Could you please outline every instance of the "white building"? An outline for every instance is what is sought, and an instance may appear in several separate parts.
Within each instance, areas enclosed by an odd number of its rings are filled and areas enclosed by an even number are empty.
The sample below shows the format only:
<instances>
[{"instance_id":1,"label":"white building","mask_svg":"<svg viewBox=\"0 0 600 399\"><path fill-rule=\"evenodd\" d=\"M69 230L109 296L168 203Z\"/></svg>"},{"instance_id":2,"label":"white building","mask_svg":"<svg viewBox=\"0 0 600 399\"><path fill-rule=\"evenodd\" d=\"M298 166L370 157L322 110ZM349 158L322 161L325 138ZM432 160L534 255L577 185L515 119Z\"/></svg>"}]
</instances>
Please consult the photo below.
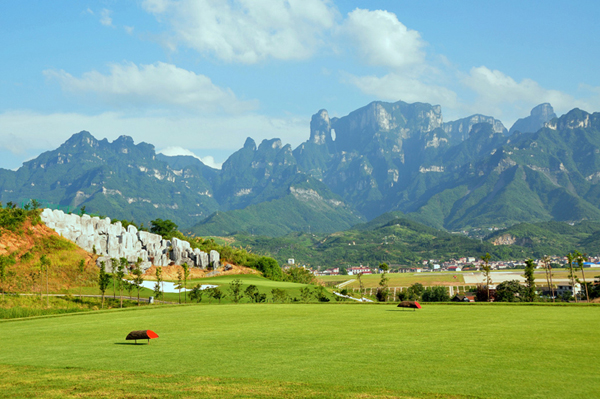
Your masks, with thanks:
<instances>
[{"instance_id":1,"label":"white building","mask_svg":"<svg viewBox=\"0 0 600 399\"><path fill-rule=\"evenodd\" d=\"M562 284L557 286L557 290L556 292L558 296L561 296L564 292L568 292L571 296L575 296L581 292L581 286L579 283L575 283L575 287L573 287L570 283L568 284Z\"/></svg>"}]
</instances>

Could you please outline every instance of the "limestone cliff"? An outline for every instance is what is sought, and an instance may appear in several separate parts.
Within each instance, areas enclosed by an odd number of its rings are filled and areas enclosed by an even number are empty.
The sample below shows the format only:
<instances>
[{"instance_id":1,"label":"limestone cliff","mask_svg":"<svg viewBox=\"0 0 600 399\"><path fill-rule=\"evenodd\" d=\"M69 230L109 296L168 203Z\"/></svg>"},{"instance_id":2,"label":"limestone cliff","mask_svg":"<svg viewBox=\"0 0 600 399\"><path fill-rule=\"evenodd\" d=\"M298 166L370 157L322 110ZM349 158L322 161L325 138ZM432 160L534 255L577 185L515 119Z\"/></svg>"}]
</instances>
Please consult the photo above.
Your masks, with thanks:
<instances>
[{"instance_id":1,"label":"limestone cliff","mask_svg":"<svg viewBox=\"0 0 600 399\"><path fill-rule=\"evenodd\" d=\"M517 131L524 133L531 132L535 132L544 126L548 122L557 117L552 106L548 103L544 103L537 106L530 111L530 116L523 118L517 120L510 129L509 134L512 134Z\"/></svg>"},{"instance_id":2,"label":"limestone cliff","mask_svg":"<svg viewBox=\"0 0 600 399\"><path fill-rule=\"evenodd\" d=\"M144 231L138 231L132 224L125 229L119 221L113 224L109 218L102 219L85 215L66 214L59 210L44 209L41 215L41 219L46 225L88 252L94 252L99 255L98 264L103 261L108 265L112 258L118 259L125 258L131 263L136 262L138 258L142 259L142 270L147 270L151 265L162 266L173 264L179 265L186 263L191 266L205 269L209 267L215 269L220 268L220 256L218 252L213 250L208 254L196 248L192 249L189 242L174 237L170 240L165 240L159 235Z\"/></svg>"}]
</instances>

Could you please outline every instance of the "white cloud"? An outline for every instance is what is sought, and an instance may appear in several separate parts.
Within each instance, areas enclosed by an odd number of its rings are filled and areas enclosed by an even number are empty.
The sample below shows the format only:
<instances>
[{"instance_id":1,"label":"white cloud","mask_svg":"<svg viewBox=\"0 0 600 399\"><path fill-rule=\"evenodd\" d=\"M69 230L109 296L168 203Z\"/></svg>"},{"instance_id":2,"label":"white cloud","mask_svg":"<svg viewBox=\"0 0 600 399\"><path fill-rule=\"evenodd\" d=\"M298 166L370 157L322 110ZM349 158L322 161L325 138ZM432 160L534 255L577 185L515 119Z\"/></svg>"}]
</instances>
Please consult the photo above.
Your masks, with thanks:
<instances>
[{"instance_id":1,"label":"white cloud","mask_svg":"<svg viewBox=\"0 0 600 399\"><path fill-rule=\"evenodd\" d=\"M363 92L381 100L396 101L401 100L407 102L426 102L434 104L439 104L445 107L458 107L458 101L457 94L453 91L447 88L433 84L428 84L419 79L396 73L391 73L382 77L372 76L357 76L349 75L346 79L349 83L355 86Z\"/></svg>"},{"instance_id":2,"label":"white cloud","mask_svg":"<svg viewBox=\"0 0 600 399\"><path fill-rule=\"evenodd\" d=\"M107 9L103 9L101 12L101 16L100 23L105 26L113 26L112 22L112 18L110 16L112 12L112 11Z\"/></svg>"},{"instance_id":3,"label":"white cloud","mask_svg":"<svg viewBox=\"0 0 600 399\"><path fill-rule=\"evenodd\" d=\"M341 28L341 32L349 37L355 44L362 61L372 65L399 68L417 65L423 63L425 55L423 48L425 44L418 31L410 30L400 22L394 13L380 10L372 11L361 9L357 9L349 13Z\"/></svg>"},{"instance_id":4,"label":"white cloud","mask_svg":"<svg viewBox=\"0 0 600 399\"><path fill-rule=\"evenodd\" d=\"M62 70L44 70L44 75L49 78L56 79L60 84L63 90L74 93L91 93L97 95L109 104L120 106L145 106L149 105L185 107L199 111L213 111L217 109L222 109L228 112L241 112L256 108L258 104L254 101L240 101L230 89L224 89L217 86L207 77L166 63L158 62L154 64L138 66L132 63L118 64L109 64L110 72L107 76L96 71L85 72L80 79Z\"/></svg>"},{"instance_id":5,"label":"white cloud","mask_svg":"<svg viewBox=\"0 0 600 399\"><path fill-rule=\"evenodd\" d=\"M130 26L125 26L123 27L126 32L126 33L131 35L133 33L134 29L134 27Z\"/></svg>"},{"instance_id":6,"label":"white cloud","mask_svg":"<svg viewBox=\"0 0 600 399\"><path fill-rule=\"evenodd\" d=\"M206 165L215 169L221 169L223 163L216 163L213 156L209 156L201 157L197 156L196 154L189 150L181 147L173 147L171 146L158 151L156 152L163 154L167 156L191 156L201 161Z\"/></svg>"},{"instance_id":7,"label":"white cloud","mask_svg":"<svg viewBox=\"0 0 600 399\"><path fill-rule=\"evenodd\" d=\"M145 0L142 4L145 10L155 15L159 20L168 22L172 30L172 36L167 45L173 48L179 44L183 44L200 52L213 54L218 58L228 62L255 63L268 58L286 60L305 59L311 56L323 43L323 38L335 25L336 9L326 0L279 0L275 1L237 0L228 1L218 0L185 0L177 1L155 0Z\"/></svg>"},{"instance_id":8,"label":"white cloud","mask_svg":"<svg viewBox=\"0 0 600 399\"><path fill-rule=\"evenodd\" d=\"M530 79L523 79L521 82L517 82L511 77L498 70L491 70L484 66L472 68L469 74L462 80L465 84L477 93L480 97L486 101L494 103L517 103L522 101L535 103L546 102L550 102L561 107L566 104L572 104L574 101L573 97L557 90L549 90L542 87L536 82Z\"/></svg>"},{"instance_id":9,"label":"white cloud","mask_svg":"<svg viewBox=\"0 0 600 399\"><path fill-rule=\"evenodd\" d=\"M144 141L154 145L158 148L179 147L200 150L205 154L213 150L221 154L235 151L242 147L246 137L252 137L258 142L278 136L284 142L296 146L307 139L309 134L309 117L270 118L262 115L253 114L231 115L222 117L214 115L208 116L191 115L174 117L149 115L145 116L130 117L120 112L108 112L96 115L86 115L75 113L63 113L43 114L30 111L7 111L0 114L0 150L7 150L22 157L23 160L43 151L54 149L64 142L73 134L82 130L87 130L98 139L106 138L113 140L124 134L133 137L136 142ZM205 162L209 164L209 159L201 158ZM2 162L0 158L0 167L4 167Z\"/></svg>"},{"instance_id":10,"label":"white cloud","mask_svg":"<svg viewBox=\"0 0 600 399\"><path fill-rule=\"evenodd\" d=\"M593 104L599 105L598 97L585 100L575 98L571 95L558 90L546 89L532 79L522 79L519 83L511 77L500 71L490 69L484 66L472 68L469 73L463 77L462 83L477 94L477 98L472 106L479 110L503 119L508 122L514 122L517 118L527 116L532 108L540 103L549 102L556 110L558 114L565 112L575 107L579 107L589 111L593 109Z\"/></svg>"},{"instance_id":11,"label":"white cloud","mask_svg":"<svg viewBox=\"0 0 600 399\"><path fill-rule=\"evenodd\" d=\"M143 0L142 7L148 12L155 14L161 14L167 11L167 10L171 5L171 0Z\"/></svg>"}]
</instances>

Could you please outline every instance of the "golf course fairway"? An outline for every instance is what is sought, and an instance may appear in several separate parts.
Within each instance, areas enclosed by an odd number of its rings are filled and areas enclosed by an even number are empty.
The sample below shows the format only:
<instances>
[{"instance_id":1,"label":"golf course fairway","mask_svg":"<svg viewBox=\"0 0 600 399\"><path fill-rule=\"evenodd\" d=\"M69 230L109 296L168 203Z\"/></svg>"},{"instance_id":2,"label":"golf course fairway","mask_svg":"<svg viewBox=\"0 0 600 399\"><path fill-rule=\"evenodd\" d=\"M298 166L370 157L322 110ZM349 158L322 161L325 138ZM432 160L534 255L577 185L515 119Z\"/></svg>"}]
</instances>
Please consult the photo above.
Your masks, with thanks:
<instances>
[{"instance_id":1,"label":"golf course fairway","mask_svg":"<svg viewBox=\"0 0 600 399\"><path fill-rule=\"evenodd\" d=\"M401 310L392 305L334 304L271 304L160 306L94 312L0 322L0 392L7 397L296 397L507 398L596 398L600 382L599 346L600 306L424 305L420 311ZM124 339L131 330L152 329L160 338L136 345Z\"/></svg>"}]
</instances>

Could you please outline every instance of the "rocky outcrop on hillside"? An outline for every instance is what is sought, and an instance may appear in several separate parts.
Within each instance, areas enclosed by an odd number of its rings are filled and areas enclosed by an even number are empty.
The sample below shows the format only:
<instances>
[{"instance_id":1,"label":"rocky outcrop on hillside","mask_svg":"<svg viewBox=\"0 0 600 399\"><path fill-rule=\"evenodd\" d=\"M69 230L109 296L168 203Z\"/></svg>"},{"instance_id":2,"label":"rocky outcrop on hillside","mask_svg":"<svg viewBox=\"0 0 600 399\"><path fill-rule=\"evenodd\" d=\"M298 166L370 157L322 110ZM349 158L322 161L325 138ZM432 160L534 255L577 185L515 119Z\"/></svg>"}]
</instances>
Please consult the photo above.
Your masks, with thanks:
<instances>
[{"instance_id":1,"label":"rocky outcrop on hillside","mask_svg":"<svg viewBox=\"0 0 600 399\"><path fill-rule=\"evenodd\" d=\"M454 142L458 142L465 141L469 136L473 126L482 123L487 123L491 125L494 132L506 135L508 132L502 123L502 122L490 116L477 114L469 117L449 122L443 124L444 131L452 138Z\"/></svg>"},{"instance_id":2,"label":"rocky outcrop on hillside","mask_svg":"<svg viewBox=\"0 0 600 399\"><path fill-rule=\"evenodd\" d=\"M213 250L208 253L202 251L197 248L192 249L189 242L174 237L170 240L165 240L159 235L144 231L138 231L134 226L130 225L125 229L119 221L113 224L109 218L102 219L85 215L66 214L59 210L53 210L46 208L41 212L41 218L44 223L62 236L74 242L84 250L98 254L98 264L103 261L109 266L111 259L125 258L129 263L135 263L138 259L142 259L141 269L145 271L152 265L165 266L172 264L179 265L186 263L193 267L218 269L220 265L220 256L218 252Z\"/></svg>"}]
</instances>

